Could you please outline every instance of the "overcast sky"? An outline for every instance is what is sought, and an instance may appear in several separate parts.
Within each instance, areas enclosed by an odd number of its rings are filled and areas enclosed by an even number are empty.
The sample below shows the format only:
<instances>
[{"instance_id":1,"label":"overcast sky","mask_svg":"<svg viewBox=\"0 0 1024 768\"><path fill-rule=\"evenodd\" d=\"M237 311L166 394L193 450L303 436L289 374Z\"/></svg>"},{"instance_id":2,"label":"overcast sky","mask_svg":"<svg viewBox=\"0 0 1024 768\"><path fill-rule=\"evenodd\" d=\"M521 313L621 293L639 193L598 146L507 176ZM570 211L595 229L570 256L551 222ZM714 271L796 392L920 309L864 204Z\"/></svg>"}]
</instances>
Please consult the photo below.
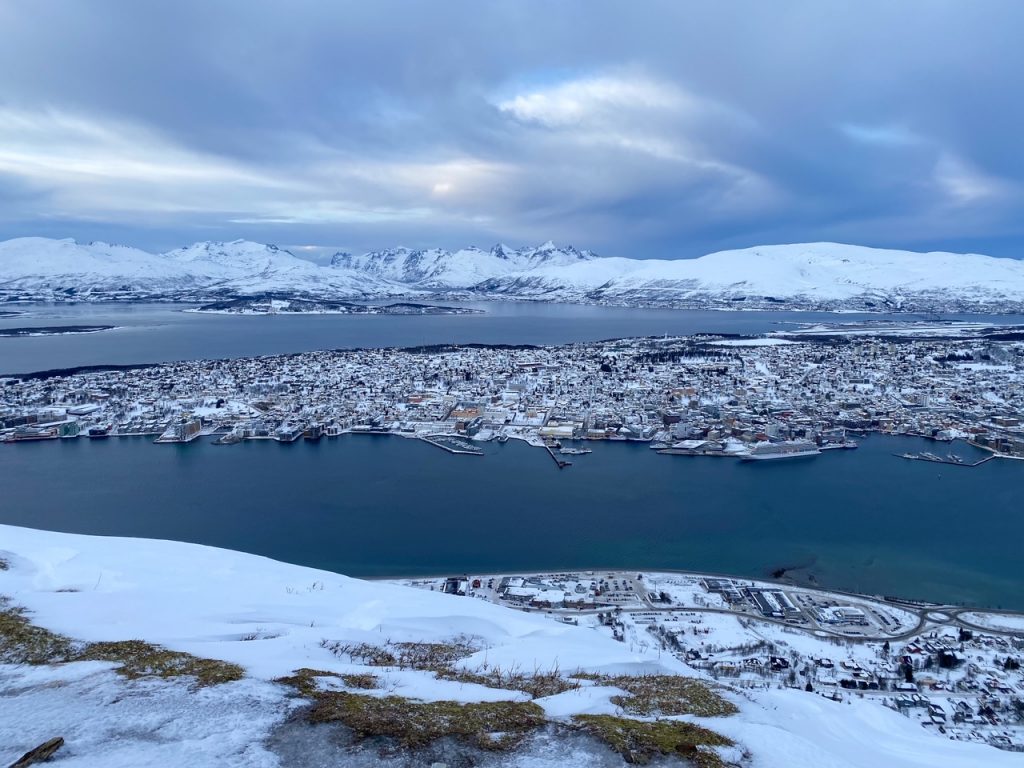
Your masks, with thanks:
<instances>
[{"instance_id":1,"label":"overcast sky","mask_svg":"<svg viewBox=\"0 0 1024 768\"><path fill-rule=\"evenodd\" d=\"M1020 257L1024 231L1024 3L1018 0L855 2L498 1L172 0L0 0L0 238L30 235L109 240L159 251L197 240L245 238L288 246L361 251L379 247L569 243L608 255L690 257L719 249L770 243L827 240L920 250L947 249Z\"/></svg>"}]
</instances>

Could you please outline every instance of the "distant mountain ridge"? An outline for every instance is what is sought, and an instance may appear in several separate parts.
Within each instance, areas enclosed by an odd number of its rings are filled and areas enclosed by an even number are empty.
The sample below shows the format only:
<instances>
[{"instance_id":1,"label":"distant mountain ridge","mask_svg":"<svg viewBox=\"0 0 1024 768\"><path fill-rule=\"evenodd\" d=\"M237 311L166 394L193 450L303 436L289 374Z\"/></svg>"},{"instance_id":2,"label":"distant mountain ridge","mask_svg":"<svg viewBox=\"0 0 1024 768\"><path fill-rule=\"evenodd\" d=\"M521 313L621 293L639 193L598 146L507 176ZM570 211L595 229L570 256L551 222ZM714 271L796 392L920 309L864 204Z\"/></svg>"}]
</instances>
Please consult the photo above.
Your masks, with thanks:
<instances>
[{"instance_id":1,"label":"distant mountain ridge","mask_svg":"<svg viewBox=\"0 0 1024 768\"><path fill-rule=\"evenodd\" d=\"M53 300L128 300L151 299L202 300L282 291L298 297L318 297L368 299L418 293L407 287L360 272L340 268L330 269L299 258L279 247L241 240L230 242L201 242L163 254L152 254L138 249L99 242L83 244L70 239L21 238L0 242L0 299Z\"/></svg>"},{"instance_id":2,"label":"distant mountain ridge","mask_svg":"<svg viewBox=\"0 0 1024 768\"><path fill-rule=\"evenodd\" d=\"M695 259L661 260L606 258L560 266L552 265L490 279L474 286L475 293L551 300L643 306L781 308L844 310L1020 312L1024 306L1024 261L973 254L923 253L830 243L761 246L713 253Z\"/></svg>"},{"instance_id":3,"label":"distant mountain ridge","mask_svg":"<svg viewBox=\"0 0 1024 768\"><path fill-rule=\"evenodd\" d=\"M500 243L486 252L473 246L453 252L441 249L410 250L404 247L371 252L358 256L347 253L338 253L332 258L331 266L351 269L379 276L397 282L419 287L437 290L470 288L484 281L546 266L565 266L599 258L590 251L580 251L571 246L559 248L549 241L535 248L514 249Z\"/></svg>"},{"instance_id":4,"label":"distant mountain ridge","mask_svg":"<svg viewBox=\"0 0 1024 768\"><path fill-rule=\"evenodd\" d=\"M272 245L243 241L198 243L159 255L126 246L22 237L0 243L0 300L203 300L273 293L307 298L357 300L432 294L452 298L537 300L635 306L943 312L1024 312L1024 261L973 254L922 253L829 243L774 245L718 252L694 259L652 260L598 256L590 251L547 244L515 249L500 243L489 250L471 247L458 250L393 248L356 255L338 252L328 265L319 265Z\"/></svg>"}]
</instances>

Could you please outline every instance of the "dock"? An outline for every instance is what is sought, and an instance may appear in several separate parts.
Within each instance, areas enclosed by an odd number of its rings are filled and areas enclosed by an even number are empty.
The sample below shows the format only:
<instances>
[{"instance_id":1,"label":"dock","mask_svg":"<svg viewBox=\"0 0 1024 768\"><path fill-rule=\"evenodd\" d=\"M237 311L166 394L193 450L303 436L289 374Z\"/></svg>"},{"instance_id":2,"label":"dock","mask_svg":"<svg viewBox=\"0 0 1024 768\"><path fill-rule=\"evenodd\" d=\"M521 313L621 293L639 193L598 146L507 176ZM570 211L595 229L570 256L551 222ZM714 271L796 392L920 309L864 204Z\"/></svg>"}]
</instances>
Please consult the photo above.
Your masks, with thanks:
<instances>
[{"instance_id":1,"label":"dock","mask_svg":"<svg viewBox=\"0 0 1024 768\"><path fill-rule=\"evenodd\" d=\"M464 455L483 456L484 452L476 446L460 438L446 435L434 435L430 436L421 436L418 439L442 449L449 453L459 455Z\"/></svg>"},{"instance_id":2,"label":"dock","mask_svg":"<svg viewBox=\"0 0 1024 768\"><path fill-rule=\"evenodd\" d=\"M999 457L994 454L986 456L974 462L966 462L961 458L951 454L946 458L941 457L931 453L926 452L918 454L910 453L892 454L897 457L912 460L962 467L976 467Z\"/></svg>"},{"instance_id":3,"label":"dock","mask_svg":"<svg viewBox=\"0 0 1024 768\"><path fill-rule=\"evenodd\" d=\"M556 455L552 445L545 444L544 448L555 462L559 469L563 469L572 465L573 463L560 458Z\"/></svg>"}]
</instances>

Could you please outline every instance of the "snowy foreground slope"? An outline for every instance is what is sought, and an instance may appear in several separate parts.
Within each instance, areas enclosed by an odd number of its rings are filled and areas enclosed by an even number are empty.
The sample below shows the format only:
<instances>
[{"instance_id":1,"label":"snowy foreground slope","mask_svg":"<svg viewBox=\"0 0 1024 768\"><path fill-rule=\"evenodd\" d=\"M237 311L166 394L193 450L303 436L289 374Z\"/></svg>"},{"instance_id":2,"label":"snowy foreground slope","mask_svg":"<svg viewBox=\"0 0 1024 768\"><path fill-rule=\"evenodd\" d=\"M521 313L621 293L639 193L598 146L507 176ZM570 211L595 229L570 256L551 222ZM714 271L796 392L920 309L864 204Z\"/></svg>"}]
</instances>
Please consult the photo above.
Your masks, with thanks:
<instances>
[{"instance_id":1,"label":"snowy foreground slope","mask_svg":"<svg viewBox=\"0 0 1024 768\"><path fill-rule=\"evenodd\" d=\"M571 626L475 600L354 579L235 552L173 542L79 536L0 526L0 594L28 609L34 624L85 641L141 639L180 651L244 665L246 678L192 691L184 678L123 680L108 662L80 661L57 665L0 665L0 765L6 765L36 745L59 734L67 743L52 764L72 766L215 765L420 765L396 755L342 749L312 726L288 732L286 722L302 703L287 686L270 680L302 667L340 673L367 671L324 648L322 642L442 641L469 635L484 649L461 664L495 666L627 674L694 672L667 654L629 648L590 628ZM1022 757L975 744L954 743L929 734L909 720L874 703L853 699L839 704L802 691L757 691L752 698L726 694L741 708L737 715L698 721L740 744L722 757L746 765L785 768L901 768L905 766L1018 766ZM490 755L483 764L509 766L622 765L621 758L600 744L537 736L512 753ZM396 695L425 700L483 701L524 698L525 694L436 678L426 673L394 669L384 673L387 689L370 695ZM578 713L614 713L613 688L586 686L536 701L554 721Z\"/></svg>"}]
</instances>

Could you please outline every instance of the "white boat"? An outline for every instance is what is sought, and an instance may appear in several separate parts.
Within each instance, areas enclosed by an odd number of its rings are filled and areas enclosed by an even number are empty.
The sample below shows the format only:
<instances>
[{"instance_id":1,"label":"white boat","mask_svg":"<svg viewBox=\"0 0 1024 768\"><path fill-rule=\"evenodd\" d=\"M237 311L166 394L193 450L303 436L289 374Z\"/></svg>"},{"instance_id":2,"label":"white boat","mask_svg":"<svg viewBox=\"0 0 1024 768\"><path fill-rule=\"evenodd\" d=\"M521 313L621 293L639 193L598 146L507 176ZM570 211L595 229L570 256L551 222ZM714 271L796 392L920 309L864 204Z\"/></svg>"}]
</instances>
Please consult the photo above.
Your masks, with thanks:
<instances>
[{"instance_id":1,"label":"white boat","mask_svg":"<svg viewBox=\"0 0 1024 768\"><path fill-rule=\"evenodd\" d=\"M819 447L810 441L796 440L797 441L767 442L759 443L752 447L749 453L741 457L743 461L756 461L806 457L814 456L820 453Z\"/></svg>"}]
</instances>

